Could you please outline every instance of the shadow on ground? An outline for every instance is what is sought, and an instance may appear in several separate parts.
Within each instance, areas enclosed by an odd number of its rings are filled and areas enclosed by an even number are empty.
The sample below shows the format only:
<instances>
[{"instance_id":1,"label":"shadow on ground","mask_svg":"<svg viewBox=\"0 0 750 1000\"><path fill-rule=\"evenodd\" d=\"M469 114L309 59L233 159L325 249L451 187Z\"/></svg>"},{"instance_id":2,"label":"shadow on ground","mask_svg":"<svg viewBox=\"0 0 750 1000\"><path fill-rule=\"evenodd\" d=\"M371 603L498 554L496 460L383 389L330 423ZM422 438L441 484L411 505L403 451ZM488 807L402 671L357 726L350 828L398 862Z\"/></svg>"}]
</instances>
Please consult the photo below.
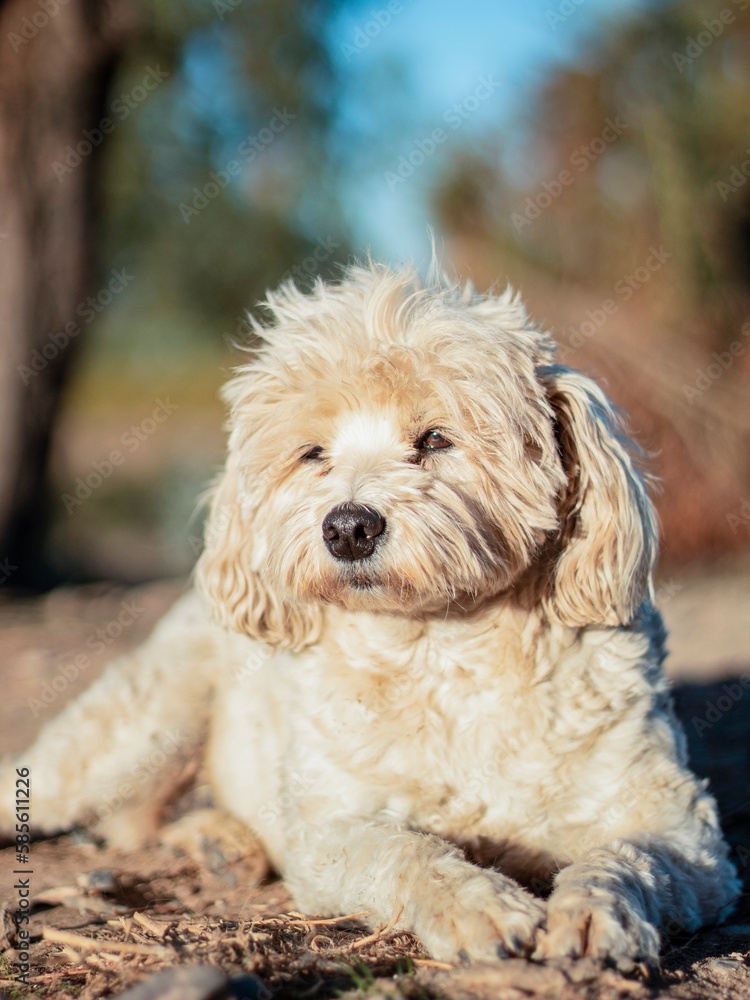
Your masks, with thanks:
<instances>
[{"instance_id":1,"label":"shadow on ground","mask_svg":"<svg viewBox=\"0 0 750 1000\"><path fill-rule=\"evenodd\" d=\"M72 835L32 844L33 866L31 972L28 989L15 980L14 968L19 941L10 912L0 913L0 986L9 996L87 1000L118 995L156 972L176 966L214 966L229 978L205 998L262 996L263 1000L348 997L437 998L444 1000L496 1000L553 997L598 1000L627 997L732 1000L750 997L750 670L709 684L685 684L675 687L675 706L685 728L693 769L710 780L745 890L727 924L665 942L660 971L627 977L588 961L542 966L516 958L491 967L451 967L430 961L413 937L385 929L373 935L355 920L319 920L296 912L282 882L268 874L262 853L200 865L163 847L124 853L101 846L85 835ZM127 644L136 643L182 586L163 586L99 595L92 605L91 591L86 591L85 615L71 594L47 604L0 610L0 637L11 673L19 687L0 708L0 737L8 750L28 743L43 720L22 707L56 673L93 630L115 620L126 599L143 608ZM0 851L0 900L10 901L16 861L14 850ZM152 997L201 997L180 986L178 993L148 994ZM92 661L79 683L89 684L100 667ZM44 645L57 653L45 659L38 650ZM106 653L121 652L119 636ZM71 689L50 709L58 711Z\"/></svg>"}]
</instances>

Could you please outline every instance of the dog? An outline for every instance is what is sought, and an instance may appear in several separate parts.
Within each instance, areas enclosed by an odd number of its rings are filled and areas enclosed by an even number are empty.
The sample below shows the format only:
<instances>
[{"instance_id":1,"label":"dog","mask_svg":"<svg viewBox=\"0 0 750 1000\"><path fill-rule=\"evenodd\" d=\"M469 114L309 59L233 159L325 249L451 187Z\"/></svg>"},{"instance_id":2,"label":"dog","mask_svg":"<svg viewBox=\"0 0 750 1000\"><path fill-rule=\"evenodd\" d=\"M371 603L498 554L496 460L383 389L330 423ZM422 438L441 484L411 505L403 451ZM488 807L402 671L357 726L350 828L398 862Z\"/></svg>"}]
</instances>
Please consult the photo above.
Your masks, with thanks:
<instances>
[{"instance_id":1,"label":"dog","mask_svg":"<svg viewBox=\"0 0 750 1000\"><path fill-rule=\"evenodd\" d=\"M372 926L386 923L413 932L436 960L474 962L523 955L538 959L590 956L623 966L656 962L662 934L723 920L740 890L711 797L688 768L685 744L662 669L665 635L651 589L658 530L637 455L605 393L593 379L556 363L553 339L534 325L513 292L483 295L432 272L423 284L415 270L370 262L351 265L337 284L319 281L305 294L289 283L267 296L265 319L251 321L261 346L228 382L229 440L227 464L213 492L195 588L182 597L140 649L112 663L90 689L46 726L35 745L3 768L2 824L11 832L15 767L31 768L34 829L50 834L88 823L128 847L158 834L162 784L137 765L149 753L168 769L177 756L164 751L165 733L189 750L203 732L219 831L227 813L255 831L301 909L322 914L361 913Z\"/></svg>"}]
</instances>

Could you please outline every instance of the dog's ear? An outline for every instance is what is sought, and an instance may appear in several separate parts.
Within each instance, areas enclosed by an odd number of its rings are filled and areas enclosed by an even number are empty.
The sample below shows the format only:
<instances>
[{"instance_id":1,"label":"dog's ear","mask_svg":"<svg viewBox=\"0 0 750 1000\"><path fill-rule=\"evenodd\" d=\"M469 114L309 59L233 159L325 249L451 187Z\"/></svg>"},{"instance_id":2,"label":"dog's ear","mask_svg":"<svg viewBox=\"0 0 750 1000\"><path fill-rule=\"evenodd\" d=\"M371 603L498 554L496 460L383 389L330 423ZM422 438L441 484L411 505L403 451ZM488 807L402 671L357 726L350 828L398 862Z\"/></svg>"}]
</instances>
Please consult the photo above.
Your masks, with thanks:
<instances>
[{"instance_id":1,"label":"dog's ear","mask_svg":"<svg viewBox=\"0 0 750 1000\"><path fill-rule=\"evenodd\" d=\"M545 601L550 618L571 626L627 624L645 598L653 597L651 572L656 555L658 534L655 512L634 460L634 446L622 433L618 416L603 391L591 378L557 365L546 369L541 376L555 417L558 446L569 485L560 500L560 550Z\"/></svg>"},{"instance_id":2,"label":"dog's ear","mask_svg":"<svg viewBox=\"0 0 750 1000\"><path fill-rule=\"evenodd\" d=\"M252 509L249 502L241 503L238 496L238 477L230 460L213 494L205 531L204 550L196 566L196 583L208 599L216 620L226 627L256 639L298 650L316 639L320 628L320 610L314 606L301 606L280 598L263 575L259 561L264 555L256 551Z\"/></svg>"}]
</instances>

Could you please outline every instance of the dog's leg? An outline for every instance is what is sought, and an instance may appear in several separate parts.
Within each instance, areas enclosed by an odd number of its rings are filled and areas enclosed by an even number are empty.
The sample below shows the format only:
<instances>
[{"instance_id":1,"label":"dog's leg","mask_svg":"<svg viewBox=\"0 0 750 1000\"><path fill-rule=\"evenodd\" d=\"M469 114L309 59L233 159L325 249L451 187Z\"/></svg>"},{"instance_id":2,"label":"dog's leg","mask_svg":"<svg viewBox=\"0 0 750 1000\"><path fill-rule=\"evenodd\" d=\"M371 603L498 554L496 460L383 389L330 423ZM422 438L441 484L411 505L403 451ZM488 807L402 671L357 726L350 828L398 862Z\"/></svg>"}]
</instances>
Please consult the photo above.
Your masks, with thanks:
<instances>
[{"instance_id":1,"label":"dog's leg","mask_svg":"<svg viewBox=\"0 0 750 1000\"><path fill-rule=\"evenodd\" d=\"M97 825L108 838L122 846L133 846L154 832L166 779L179 768L184 752L199 735L205 719L211 672L206 663L216 654L213 637L218 629L210 624L195 595L189 594L176 604L142 647L112 662L97 681L44 727L34 745L0 767L0 832L14 834L16 768L28 768L31 778L31 830L49 834L80 824Z\"/></svg>"},{"instance_id":2,"label":"dog's leg","mask_svg":"<svg viewBox=\"0 0 750 1000\"><path fill-rule=\"evenodd\" d=\"M467 861L459 850L437 836L361 817L337 820L321 827L298 821L288 842L284 874L298 905L313 912L350 913L365 911L370 925L385 924L395 920L397 926L415 933L434 957L445 960L491 960L532 950L545 906L509 878L496 871L479 868Z\"/></svg>"},{"instance_id":3,"label":"dog's leg","mask_svg":"<svg viewBox=\"0 0 750 1000\"><path fill-rule=\"evenodd\" d=\"M639 962L657 964L660 933L692 932L704 924L724 919L740 891L740 884L718 836L704 837L703 850L698 850L700 841L696 835L689 850L682 850L680 843L690 844L690 839L658 837L614 841L603 847L592 850L557 874L554 890L548 901L547 929L541 933L535 958L591 956L600 959L610 959L626 970Z\"/></svg>"}]
</instances>

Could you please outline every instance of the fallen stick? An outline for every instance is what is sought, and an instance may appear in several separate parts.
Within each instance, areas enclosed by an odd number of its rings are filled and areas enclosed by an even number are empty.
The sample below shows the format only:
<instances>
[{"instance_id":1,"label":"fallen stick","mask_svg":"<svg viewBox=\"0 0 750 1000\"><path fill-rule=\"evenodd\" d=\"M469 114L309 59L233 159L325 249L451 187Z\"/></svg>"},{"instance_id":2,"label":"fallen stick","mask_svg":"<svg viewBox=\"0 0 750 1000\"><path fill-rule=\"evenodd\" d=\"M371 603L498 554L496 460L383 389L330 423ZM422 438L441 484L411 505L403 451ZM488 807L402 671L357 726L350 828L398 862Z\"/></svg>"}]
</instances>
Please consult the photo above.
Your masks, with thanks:
<instances>
[{"instance_id":1,"label":"fallen stick","mask_svg":"<svg viewBox=\"0 0 750 1000\"><path fill-rule=\"evenodd\" d=\"M349 945L346 951L348 952L357 950L379 940L389 933L394 928L401 916L404 908L402 906L399 912L387 925L376 928L374 932L368 936L358 940Z\"/></svg>"},{"instance_id":2,"label":"fallen stick","mask_svg":"<svg viewBox=\"0 0 750 1000\"><path fill-rule=\"evenodd\" d=\"M168 948L162 945L153 945L117 942L108 940L98 940L79 935L67 931L46 927L42 930L43 938L52 942L71 946L75 949L100 950L125 954L139 954L157 956L165 956L173 954Z\"/></svg>"}]
</instances>

